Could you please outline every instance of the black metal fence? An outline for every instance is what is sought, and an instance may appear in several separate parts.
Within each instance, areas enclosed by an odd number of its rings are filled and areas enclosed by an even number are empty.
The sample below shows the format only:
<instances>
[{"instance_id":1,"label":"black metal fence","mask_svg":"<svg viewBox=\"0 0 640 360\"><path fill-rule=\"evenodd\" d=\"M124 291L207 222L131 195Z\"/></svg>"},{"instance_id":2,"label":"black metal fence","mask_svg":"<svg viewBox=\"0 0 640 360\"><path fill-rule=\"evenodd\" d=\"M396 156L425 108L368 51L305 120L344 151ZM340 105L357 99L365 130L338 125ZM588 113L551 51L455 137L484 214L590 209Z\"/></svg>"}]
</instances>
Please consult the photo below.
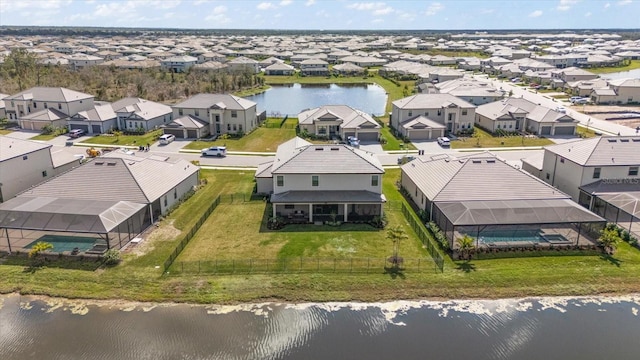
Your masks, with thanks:
<instances>
[{"instance_id":1,"label":"black metal fence","mask_svg":"<svg viewBox=\"0 0 640 360\"><path fill-rule=\"evenodd\" d=\"M240 204L249 202L254 201L266 201L266 196L257 194L239 193L231 193L227 194L220 194L219 197L221 203L232 204Z\"/></svg>"},{"instance_id":2,"label":"black metal fence","mask_svg":"<svg viewBox=\"0 0 640 360\"><path fill-rule=\"evenodd\" d=\"M220 202L220 196L218 196L211 204L209 207L193 226L190 230L178 244L174 250L168 258L164 263L164 272L166 272L171 266L175 260L186 246L209 216L216 208Z\"/></svg>"},{"instance_id":3,"label":"black metal fence","mask_svg":"<svg viewBox=\"0 0 640 360\"><path fill-rule=\"evenodd\" d=\"M443 272L444 264L444 259L438 248L438 245L428 232L425 226L421 222L417 220L413 213L412 209L408 208L405 203L402 203L402 207L401 209L402 213L409 224L415 232L431 256L433 261L441 272Z\"/></svg>"},{"instance_id":4,"label":"black metal fence","mask_svg":"<svg viewBox=\"0 0 640 360\"><path fill-rule=\"evenodd\" d=\"M270 273L355 273L353 274L396 272L414 272L441 271L439 266L430 258L403 258L402 263L395 267L386 258L328 258L294 257L292 258L264 259L224 259L201 261L175 262L168 271L168 275L211 274L237 274Z\"/></svg>"}]
</instances>

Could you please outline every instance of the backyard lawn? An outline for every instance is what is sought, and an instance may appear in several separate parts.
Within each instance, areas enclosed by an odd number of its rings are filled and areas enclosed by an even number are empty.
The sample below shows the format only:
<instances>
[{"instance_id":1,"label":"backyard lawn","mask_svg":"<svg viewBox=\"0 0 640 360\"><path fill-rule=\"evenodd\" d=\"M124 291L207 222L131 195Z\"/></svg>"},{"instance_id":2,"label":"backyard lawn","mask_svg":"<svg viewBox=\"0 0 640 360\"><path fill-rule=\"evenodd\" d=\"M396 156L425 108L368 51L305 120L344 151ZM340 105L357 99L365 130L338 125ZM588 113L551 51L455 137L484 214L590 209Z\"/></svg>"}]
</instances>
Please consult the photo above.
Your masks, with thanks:
<instances>
[{"instance_id":1,"label":"backyard lawn","mask_svg":"<svg viewBox=\"0 0 640 360\"><path fill-rule=\"evenodd\" d=\"M488 148L511 147L536 146L544 146L554 144L551 140L544 138L516 136L495 136L484 130L476 127L474 130L474 136L470 137L459 137L458 139L451 142L451 147L455 149L474 148Z\"/></svg>"},{"instance_id":2,"label":"backyard lawn","mask_svg":"<svg viewBox=\"0 0 640 360\"><path fill-rule=\"evenodd\" d=\"M124 135L117 136L110 134L105 134L99 135L83 141L83 142L91 144L116 145L135 146L143 146L147 144L151 144L155 143L160 135L162 135L162 130L154 130L142 135Z\"/></svg>"},{"instance_id":3,"label":"backyard lawn","mask_svg":"<svg viewBox=\"0 0 640 360\"><path fill-rule=\"evenodd\" d=\"M295 128L270 128L263 126L256 129L250 133L240 138L230 138L226 139L220 138L214 141L194 141L186 145L184 149L198 150L213 146L226 146L228 151L264 152L275 152L280 144L296 136Z\"/></svg>"}]
</instances>

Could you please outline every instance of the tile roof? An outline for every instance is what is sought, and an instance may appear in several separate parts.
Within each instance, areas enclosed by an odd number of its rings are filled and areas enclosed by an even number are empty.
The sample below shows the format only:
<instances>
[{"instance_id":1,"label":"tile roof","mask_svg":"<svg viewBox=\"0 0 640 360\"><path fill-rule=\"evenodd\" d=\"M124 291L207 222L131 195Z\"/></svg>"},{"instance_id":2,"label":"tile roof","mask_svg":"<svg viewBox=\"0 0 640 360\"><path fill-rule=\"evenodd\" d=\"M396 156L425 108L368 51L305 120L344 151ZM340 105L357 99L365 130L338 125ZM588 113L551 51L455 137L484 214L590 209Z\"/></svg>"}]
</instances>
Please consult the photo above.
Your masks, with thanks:
<instances>
[{"instance_id":1,"label":"tile roof","mask_svg":"<svg viewBox=\"0 0 640 360\"><path fill-rule=\"evenodd\" d=\"M68 115L56 109L52 108L48 108L42 110L25 115L20 117L21 120L44 121L53 121L57 120L66 119L70 117Z\"/></svg>"},{"instance_id":2,"label":"tile roof","mask_svg":"<svg viewBox=\"0 0 640 360\"><path fill-rule=\"evenodd\" d=\"M10 96L4 99L5 101L10 100L35 100L40 101L63 102L70 102L80 100L93 98L95 96L60 87L34 87Z\"/></svg>"},{"instance_id":3,"label":"tile roof","mask_svg":"<svg viewBox=\"0 0 640 360\"><path fill-rule=\"evenodd\" d=\"M202 93L191 97L183 102L173 105L174 108L189 108L206 109L218 104L223 104L225 108L232 110L245 110L250 108L256 106L256 103L230 94L212 94Z\"/></svg>"},{"instance_id":4,"label":"tile roof","mask_svg":"<svg viewBox=\"0 0 640 360\"><path fill-rule=\"evenodd\" d=\"M580 165L587 166L640 166L640 136L603 136L584 140L549 146L545 147L545 151L551 152Z\"/></svg>"},{"instance_id":5,"label":"tile roof","mask_svg":"<svg viewBox=\"0 0 640 360\"><path fill-rule=\"evenodd\" d=\"M567 114L558 112L554 110L534 103L523 98L514 98L512 97L478 106L475 113L481 115L493 120L501 118L513 118L512 114L524 114L530 120L538 122L553 122L557 121L570 122L578 122Z\"/></svg>"},{"instance_id":6,"label":"tile roof","mask_svg":"<svg viewBox=\"0 0 640 360\"><path fill-rule=\"evenodd\" d=\"M462 108L475 108L474 105L455 96L450 94L416 94L393 102L392 104L397 107L403 109L433 109L447 107L453 104Z\"/></svg>"},{"instance_id":7,"label":"tile roof","mask_svg":"<svg viewBox=\"0 0 640 360\"><path fill-rule=\"evenodd\" d=\"M53 145L34 141L26 140L15 138L5 135L0 135L0 162L3 161L18 157L37 151L50 148Z\"/></svg>"},{"instance_id":8,"label":"tile roof","mask_svg":"<svg viewBox=\"0 0 640 360\"><path fill-rule=\"evenodd\" d=\"M370 115L359 110L354 109L346 105L327 105L320 107L306 110L298 114L298 120L300 124L312 124L323 119L341 120L342 122L341 127L350 129L362 127L373 128L380 128L380 126Z\"/></svg>"}]
</instances>

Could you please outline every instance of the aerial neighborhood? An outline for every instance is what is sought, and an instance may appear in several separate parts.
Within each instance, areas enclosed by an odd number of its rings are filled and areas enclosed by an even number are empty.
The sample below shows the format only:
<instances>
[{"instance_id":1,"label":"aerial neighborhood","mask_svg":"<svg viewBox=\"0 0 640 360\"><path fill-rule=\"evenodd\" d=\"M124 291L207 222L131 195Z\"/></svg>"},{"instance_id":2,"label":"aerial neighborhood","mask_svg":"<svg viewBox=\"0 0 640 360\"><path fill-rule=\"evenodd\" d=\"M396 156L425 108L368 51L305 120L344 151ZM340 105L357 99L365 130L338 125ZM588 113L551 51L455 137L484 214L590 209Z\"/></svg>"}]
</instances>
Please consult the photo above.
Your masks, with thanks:
<instances>
[{"instance_id":1,"label":"aerial neighborhood","mask_svg":"<svg viewBox=\"0 0 640 360\"><path fill-rule=\"evenodd\" d=\"M206 271L200 261L215 261L215 271L254 271L254 257L274 257L284 272L294 257L299 270L322 271L327 257L334 272L346 258L369 271L373 257L383 258L382 267L398 270L421 266L413 258L427 259L442 273L449 262L559 254L590 256L603 252L613 257L616 245L602 238L611 229L633 247L640 236L640 76L608 77L606 70L636 66L640 60L640 41L613 32L513 33L458 33L439 36L322 33L312 34L233 34L186 35L163 33L128 36L0 35L0 66L21 75L17 59L34 62L29 82L16 76L6 78L0 88L0 253L22 256L43 241L53 246L46 252L98 260L116 251L126 255L171 229L176 250L156 265L164 273L193 271L183 264L198 260L198 273ZM377 113L351 100L377 89L385 99L374 104L385 110ZM286 113L263 98L276 89L292 91L277 100L298 107ZM57 71L84 79L65 84L50 83ZM150 81L163 81L170 89L160 98ZM323 96L320 91L331 94L323 104L306 100ZM233 270L221 267L219 260L233 261ZM144 79L127 84L124 75ZM398 243L407 236L413 245Z\"/></svg>"}]
</instances>

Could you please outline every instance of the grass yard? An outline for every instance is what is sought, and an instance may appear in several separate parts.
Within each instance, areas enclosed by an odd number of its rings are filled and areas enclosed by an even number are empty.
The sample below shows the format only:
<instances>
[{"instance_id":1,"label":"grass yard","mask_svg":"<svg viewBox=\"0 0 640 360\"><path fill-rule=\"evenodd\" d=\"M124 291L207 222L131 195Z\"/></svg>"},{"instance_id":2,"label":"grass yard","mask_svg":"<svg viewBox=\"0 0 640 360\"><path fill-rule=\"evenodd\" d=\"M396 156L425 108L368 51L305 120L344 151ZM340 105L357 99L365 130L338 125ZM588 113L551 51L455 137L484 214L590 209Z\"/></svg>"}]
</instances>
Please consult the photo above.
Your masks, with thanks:
<instances>
[{"instance_id":1,"label":"grass yard","mask_svg":"<svg viewBox=\"0 0 640 360\"><path fill-rule=\"evenodd\" d=\"M194 141L186 145L184 149L198 150L213 146L226 146L228 151L266 152L275 152L280 144L296 136L295 128L288 129L286 128L268 128L263 126L256 129L250 133L240 138L234 138L224 139L220 138L214 141Z\"/></svg>"},{"instance_id":2,"label":"grass yard","mask_svg":"<svg viewBox=\"0 0 640 360\"><path fill-rule=\"evenodd\" d=\"M484 130L476 127L474 130L474 137L461 137L451 142L451 147L455 149L476 148L489 148L512 147L535 146L544 146L554 144L550 139L544 138L525 138L521 136L505 136L503 137L495 136Z\"/></svg>"},{"instance_id":3,"label":"grass yard","mask_svg":"<svg viewBox=\"0 0 640 360\"><path fill-rule=\"evenodd\" d=\"M417 148L411 143L404 143L400 140L393 136L389 127L385 127L380 129L380 136L386 138L386 143L382 145L383 150L387 151L398 150L406 150L407 148L410 150L414 150Z\"/></svg>"},{"instance_id":4,"label":"grass yard","mask_svg":"<svg viewBox=\"0 0 640 360\"><path fill-rule=\"evenodd\" d=\"M4 135L9 134L13 132L13 130L1 129L0 130L0 135Z\"/></svg>"},{"instance_id":5,"label":"grass yard","mask_svg":"<svg viewBox=\"0 0 640 360\"><path fill-rule=\"evenodd\" d=\"M583 138L587 138L596 137L595 132L593 129L584 127L582 126L577 126L576 129L576 134L581 137Z\"/></svg>"},{"instance_id":6,"label":"grass yard","mask_svg":"<svg viewBox=\"0 0 640 360\"><path fill-rule=\"evenodd\" d=\"M126 135L114 136L110 134L105 134L96 136L91 138L82 142L93 144L114 145L136 146L140 146L148 144L152 144L156 142L159 136L162 135L162 130L154 130L142 135Z\"/></svg>"},{"instance_id":7,"label":"grass yard","mask_svg":"<svg viewBox=\"0 0 640 360\"><path fill-rule=\"evenodd\" d=\"M598 74L604 74L608 73L628 71L634 70L640 68L640 60L631 60L627 65L615 67L610 67L590 68L586 69L587 71Z\"/></svg>"},{"instance_id":8,"label":"grass yard","mask_svg":"<svg viewBox=\"0 0 640 360\"><path fill-rule=\"evenodd\" d=\"M55 133L51 134L40 134L30 138L29 140L35 140L46 141L51 140L59 136L65 136L63 135Z\"/></svg>"}]
</instances>

